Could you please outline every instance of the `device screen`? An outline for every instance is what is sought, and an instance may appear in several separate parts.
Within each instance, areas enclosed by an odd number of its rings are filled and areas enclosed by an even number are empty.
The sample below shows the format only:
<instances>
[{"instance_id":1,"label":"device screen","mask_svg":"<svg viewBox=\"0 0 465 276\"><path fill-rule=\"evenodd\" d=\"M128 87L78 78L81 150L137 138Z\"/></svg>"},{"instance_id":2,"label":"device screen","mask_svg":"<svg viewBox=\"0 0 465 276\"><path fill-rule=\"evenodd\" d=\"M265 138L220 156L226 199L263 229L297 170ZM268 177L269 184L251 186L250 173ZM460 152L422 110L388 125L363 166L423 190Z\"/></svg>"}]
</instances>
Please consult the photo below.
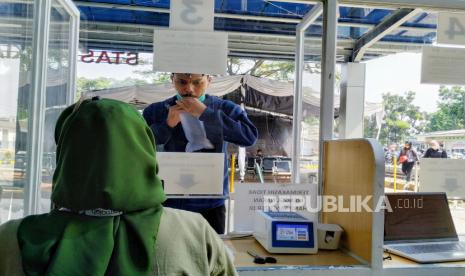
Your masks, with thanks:
<instances>
[{"instance_id":1,"label":"device screen","mask_svg":"<svg viewBox=\"0 0 465 276\"><path fill-rule=\"evenodd\" d=\"M308 225L288 224L277 224L276 227L276 240L283 241L307 241L309 240L309 236Z\"/></svg>"}]
</instances>

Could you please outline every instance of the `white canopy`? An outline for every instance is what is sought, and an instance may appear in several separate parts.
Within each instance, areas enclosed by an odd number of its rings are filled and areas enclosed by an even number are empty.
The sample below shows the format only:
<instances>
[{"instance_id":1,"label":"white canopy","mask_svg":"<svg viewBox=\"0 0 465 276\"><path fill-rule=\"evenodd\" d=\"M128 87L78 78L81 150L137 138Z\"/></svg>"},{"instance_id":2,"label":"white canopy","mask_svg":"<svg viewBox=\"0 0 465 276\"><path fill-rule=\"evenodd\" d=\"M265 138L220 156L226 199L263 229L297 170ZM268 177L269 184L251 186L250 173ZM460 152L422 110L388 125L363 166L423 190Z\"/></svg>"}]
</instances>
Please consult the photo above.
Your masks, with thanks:
<instances>
[{"instance_id":1,"label":"white canopy","mask_svg":"<svg viewBox=\"0 0 465 276\"><path fill-rule=\"evenodd\" d=\"M293 96L294 90L293 83L277 81L265 78L261 78L248 75L234 75L236 76L214 77L207 91L208 94L220 97L235 91L243 85L251 88L264 94L274 97L288 97ZM171 83L162 84L122 87L88 92L86 95L91 96L99 96L119 100L124 102L136 104L143 107L150 103L162 101L177 94ZM319 107L320 101L319 92L309 87L304 87L303 101L306 103L315 107ZM365 103L365 116L370 116L377 113L382 112L382 103ZM339 108L339 97L335 97L335 108Z\"/></svg>"}]
</instances>

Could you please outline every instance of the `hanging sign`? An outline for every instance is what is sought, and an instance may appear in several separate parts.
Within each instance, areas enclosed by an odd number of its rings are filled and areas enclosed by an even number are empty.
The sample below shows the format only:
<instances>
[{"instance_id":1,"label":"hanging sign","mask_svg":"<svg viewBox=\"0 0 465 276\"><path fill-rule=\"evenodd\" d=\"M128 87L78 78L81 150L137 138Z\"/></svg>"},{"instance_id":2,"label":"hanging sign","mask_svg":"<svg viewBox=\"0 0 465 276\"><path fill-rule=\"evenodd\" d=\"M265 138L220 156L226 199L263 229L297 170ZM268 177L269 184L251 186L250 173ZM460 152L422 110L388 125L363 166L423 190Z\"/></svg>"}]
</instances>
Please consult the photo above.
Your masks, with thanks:
<instances>
[{"instance_id":1,"label":"hanging sign","mask_svg":"<svg viewBox=\"0 0 465 276\"><path fill-rule=\"evenodd\" d=\"M465 70L465 48L443 47L427 46L423 46L422 56L421 77L421 83L438 84L465 85L465 79L462 74Z\"/></svg>"},{"instance_id":2,"label":"hanging sign","mask_svg":"<svg viewBox=\"0 0 465 276\"><path fill-rule=\"evenodd\" d=\"M214 0L178 0L176 1L170 1L170 21L169 23L170 29L183 30L214 31Z\"/></svg>"},{"instance_id":3,"label":"hanging sign","mask_svg":"<svg viewBox=\"0 0 465 276\"><path fill-rule=\"evenodd\" d=\"M227 33L214 32L214 0L181 0L170 2L170 26L169 30L154 30L154 70L167 72L190 73L217 74L225 74L227 66Z\"/></svg>"},{"instance_id":4,"label":"hanging sign","mask_svg":"<svg viewBox=\"0 0 465 276\"><path fill-rule=\"evenodd\" d=\"M227 34L220 32L205 32L189 31L167 30L156 30L154 42L154 70L158 71L186 73L213 74L225 74L227 66Z\"/></svg>"},{"instance_id":5,"label":"hanging sign","mask_svg":"<svg viewBox=\"0 0 465 276\"><path fill-rule=\"evenodd\" d=\"M437 43L442 44L461 45L465 45L465 13L439 13L438 17L437 32Z\"/></svg>"}]
</instances>

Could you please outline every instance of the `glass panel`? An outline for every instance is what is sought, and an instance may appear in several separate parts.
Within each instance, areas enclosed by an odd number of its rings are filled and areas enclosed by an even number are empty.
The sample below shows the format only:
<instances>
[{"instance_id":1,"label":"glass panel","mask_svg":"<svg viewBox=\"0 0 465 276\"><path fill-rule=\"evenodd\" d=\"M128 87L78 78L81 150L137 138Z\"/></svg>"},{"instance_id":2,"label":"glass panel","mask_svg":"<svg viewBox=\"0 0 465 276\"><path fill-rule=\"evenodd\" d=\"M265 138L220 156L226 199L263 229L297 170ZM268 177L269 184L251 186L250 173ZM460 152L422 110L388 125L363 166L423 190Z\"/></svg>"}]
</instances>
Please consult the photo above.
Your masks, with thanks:
<instances>
[{"instance_id":1,"label":"glass panel","mask_svg":"<svg viewBox=\"0 0 465 276\"><path fill-rule=\"evenodd\" d=\"M33 0L17 3L0 3L0 82L3 86L0 90L0 223L13 219L22 218L24 211L24 188L27 171L26 154L28 135L27 131L28 121L28 114L30 109L29 98L31 87L32 55L32 21L34 9Z\"/></svg>"},{"instance_id":2,"label":"glass panel","mask_svg":"<svg viewBox=\"0 0 465 276\"><path fill-rule=\"evenodd\" d=\"M48 212L51 206L50 201L53 173L56 166L56 148L54 134L55 124L60 114L66 106L66 102L69 83L69 47L71 32L71 18L57 0L53 0L52 3L50 25L47 70L46 96L44 134L42 164L42 174L40 188L41 196L39 212Z\"/></svg>"},{"instance_id":3,"label":"glass panel","mask_svg":"<svg viewBox=\"0 0 465 276\"><path fill-rule=\"evenodd\" d=\"M388 33L368 49L365 56L366 64L365 110L373 102L382 103L384 113L365 117L364 133L365 137L376 138L385 149L385 192L446 192L449 197L456 197L459 190L448 185L450 181L461 186L465 180L460 178L462 169L454 171L454 168L448 165L450 160L438 159L433 172L429 169L424 169L428 166L425 154L432 145L432 140L437 140L439 148L432 155L439 157L443 151L447 153L448 159L463 159L465 149L464 110L465 86L442 84L426 84L421 82L422 46L436 44L436 28L438 13L429 11L418 13L401 26ZM458 234L463 235L465 231L463 200L450 200L450 208ZM399 157L406 141L410 141L421 162L400 162Z\"/></svg>"}]
</instances>

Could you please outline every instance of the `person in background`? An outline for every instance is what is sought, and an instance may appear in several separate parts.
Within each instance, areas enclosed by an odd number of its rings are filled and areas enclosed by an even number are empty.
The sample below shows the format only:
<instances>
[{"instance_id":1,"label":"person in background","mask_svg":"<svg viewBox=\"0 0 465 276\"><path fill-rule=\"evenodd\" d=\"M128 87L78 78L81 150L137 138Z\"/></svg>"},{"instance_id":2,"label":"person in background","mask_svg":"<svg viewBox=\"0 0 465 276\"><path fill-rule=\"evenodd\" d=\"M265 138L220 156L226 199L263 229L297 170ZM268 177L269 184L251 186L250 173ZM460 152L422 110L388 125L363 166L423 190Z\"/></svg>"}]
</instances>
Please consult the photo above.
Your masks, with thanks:
<instances>
[{"instance_id":1,"label":"person in background","mask_svg":"<svg viewBox=\"0 0 465 276\"><path fill-rule=\"evenodd\" d=\"M418 160L418 157L416 152L412 147L412 143L410 142L405 142L403 149L400 152L398 158L398 162L402 164L402 172L404 173L406 182L408 183L410 181L413 168L415 164Z\"/></svg>"},{"instance_id":2,"label":"person in background","mask_svg":"<svg viewBox=\"0 0 465 276\"><path fill-rule=\"evenodd\" d=\"M64 110L58 119L55 131L55 140L57 144L57 165L53 179L52 201L57 207L46 214L29 216L0 225L0 275L91 275L95 276L112 275L238 275L219 237L203 218L198 214L162 207L165 196L157 171L156 151L153 134L138 111L127 104L113 100L93 99L82 101Z\"/></svg>"},{"instance_id":3,"label":"person in background","mask_svg":"<svg viewBox=\"0 0 465 276\"><path fill-rule=\"evenodd\" d=\"M256 158L256 162L258 163L261 168L263 160L264 156L263 153L261 149L257 149L255 157Z\"/></svg>"},{"instance_id":4,"label":"person in background","mask_svg":"<svg viewBox=\"0 0 465 276\"><path fill-rule=\"evenodd\" d=\"M211 148L205 147L195 151L199 152L211 152L224 153L224 168L223 195L229 195L227 143L231 143L245 147L254 145L257 139L258 131L249 119L245 111L238 105L230 101L206 94L211 79L210 75L187 73L172 73L171 78L174 86L178 94L164 101L151 104L142 112L144 117L154 134L157 146L167 152L187 152L189 143L181 119L183 113L200 120L205 130L206 137L211 144ZM224 199L168 199L163 206L197 212L204 216L213 228L220 234L224 233L225 227L225 208Z\"/></svg>"},{"instance_id":5,"label":"person in background","mask_svg":"<svg viewBox=\"0 0 465 276\"><path fill-rule=\"evenodd\" d=\"M432 140L430 143L430 148L428 148L423 156L423 158L447 158L447 153L441 148L439 144L436 140Z\"/></svg>"}]
</instances>

